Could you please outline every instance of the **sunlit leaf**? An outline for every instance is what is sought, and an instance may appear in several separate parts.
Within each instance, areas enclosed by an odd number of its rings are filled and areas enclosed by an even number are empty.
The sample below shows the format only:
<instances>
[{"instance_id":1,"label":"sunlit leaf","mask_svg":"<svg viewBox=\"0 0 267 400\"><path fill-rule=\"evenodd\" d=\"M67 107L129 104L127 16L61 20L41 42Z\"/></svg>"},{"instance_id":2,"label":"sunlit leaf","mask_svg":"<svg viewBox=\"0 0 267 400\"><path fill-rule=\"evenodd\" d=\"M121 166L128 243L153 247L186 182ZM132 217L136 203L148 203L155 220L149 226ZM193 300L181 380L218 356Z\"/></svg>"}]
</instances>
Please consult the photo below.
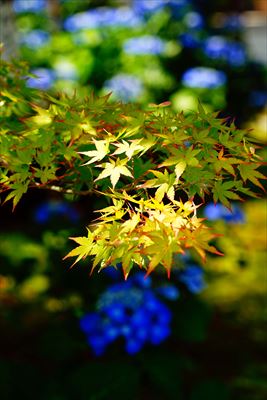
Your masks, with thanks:
<instances>
[{"instance_id":1,"label":"sunlit leaf","mask_svg":"<svg viewBox=\"0 0 267 400\"><path fill-rule=\"evenodd\" d=\"M96 150L82 152L78 152L91 158L91 160L90 160L83 165L87 165L101 160L108 154L109 150L109 143L106 141L102 140L96 141L98 140L94 140L94 143L96 147Z\"/></svg>"}]
</instances>

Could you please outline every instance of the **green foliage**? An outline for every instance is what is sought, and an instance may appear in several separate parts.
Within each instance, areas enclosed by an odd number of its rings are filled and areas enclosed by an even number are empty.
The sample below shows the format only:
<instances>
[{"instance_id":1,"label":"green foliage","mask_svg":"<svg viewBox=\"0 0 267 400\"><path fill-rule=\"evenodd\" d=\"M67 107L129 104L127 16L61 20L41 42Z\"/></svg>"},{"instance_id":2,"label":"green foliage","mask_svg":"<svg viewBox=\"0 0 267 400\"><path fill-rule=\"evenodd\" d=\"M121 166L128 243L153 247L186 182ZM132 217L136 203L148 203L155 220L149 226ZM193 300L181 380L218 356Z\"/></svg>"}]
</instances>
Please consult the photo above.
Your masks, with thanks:
<instances>
[{"instance_id":1,"label":"green foliage","mask_svg":"<svg viewBox=\"0 0 267 400\"><path fill-rule=\"evenodd\" d=\"M257 178L265 178L258 170L261 162L247 136L246 132L227 125L213 113L207 113L200 104L198 112L186 116L182 113L174 113L165 102L158 106L152 105L145 110L136 105L109 101L109 96L78 98L75 94L71 96L61 93L56 98L39 91L28 89L22 76L26 75L25 65L2 63L0 79L1 89L0 172L1 193L7 193L4 201L13 200L13 209L29 188L48 189L77 196L84 195L104 196L107 206L99 210L100 216L89 226L87 237L72 238L79 245L65 257L77 257L75 263L88 256L93 256L92 270L121 262L126 278L135 263L149 273L161 264L170 275L174 254L182 253L187 249L194 249L204 260L206 251L220 254L209 243L215 236L197 216L197 202L204 202L206 197L212 195L215 202L219 201L230 208L230 200L239 200L243 194L254 195L245 185L248 180L258 186L263 187Z\"/></svg>"}]
</instances>

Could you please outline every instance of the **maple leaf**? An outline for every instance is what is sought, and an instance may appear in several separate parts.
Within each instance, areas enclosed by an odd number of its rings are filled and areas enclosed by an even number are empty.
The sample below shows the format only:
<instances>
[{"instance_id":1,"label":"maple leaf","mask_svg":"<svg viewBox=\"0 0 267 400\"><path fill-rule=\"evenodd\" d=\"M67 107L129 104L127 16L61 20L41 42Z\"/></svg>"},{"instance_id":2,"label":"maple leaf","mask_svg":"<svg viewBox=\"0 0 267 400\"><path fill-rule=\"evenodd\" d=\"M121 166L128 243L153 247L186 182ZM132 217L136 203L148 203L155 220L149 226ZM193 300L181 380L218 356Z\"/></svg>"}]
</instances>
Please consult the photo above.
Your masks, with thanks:
<instances>
[{"instance_id":1,"label":"maple leaf","mask_svg":"<svg viewBox=\"0 0 267 400\"><path fill-rule=\"evenodd\" d=\"M231 209L231 205L228 199L235 200L241 200L241 199L237 194L232 191L229 190L235 188L235 182L230 181L228 182L220 182L220 181L215 183L213 191L213 197L215 202L219 201L228 208Z\"/></svg>"},{"instance_id":2,"label":"maple leaf","mask_svg":"<svg viewBox=\"0 0 267 400\"><path fill-rule=\"evenodd\" d=\"M131 218L124 222L121 227L121 233L125 232L130 233L134 230L140 221L140 214L138 213L133 213L131 216Z\"/></svg>"},{"instance_id":3,"label":"maple leaf","mask_svg":"<svg viewBox=\"0 0 267 400\"><path fill-rule=\"evenodd\" d=\"M196 166L199 164L198 160L193 156L197 155L200 151L201 150L196 150L188 149L186 154L185 155L185 159L182 155L181 150L172 149L171 151L176 155L174 155L170 157L169 158L159 165L159 167L175 165L175 169L174 169L176 177L176 183L178 183L178 181L188 165L192 166Z\"/></svg>"},{"instance_id":4,"label":"maple leaf","mask_svg":"<svg viewBox=\"0 0 267 400\"><path fill-rule=\"evenodd\" d=\"M136 154L145 148L139 143L143 140L141 139L136 139L138 140L134 140L130 143L124 140L122 140L122 143L114 143L114 144L117 148L113 154L113 155L125 153L129 160Z\"/></svg>"},{"instance_id":5,"label":"maple leaf","mask_svg":"<svg viewBox=\"0 0 267 400\"><path fill-rule=\"evenodd\" d=\"M71 266L71 268L78 262L82 259L86 258L91 252L94 239L94 236L92 232L88 229L88 236L86 237L71 237L69 238L79 244L79 246L69 252L63 259L64 260L67 258L77 256L76 260L74 262Z\"/></svg>"},{"instance_id":6,"label":"maple leaf","mask_svg":"<svg viewBox=\"0 0 267 400\"><path fill-rule=\"evenodd\" d=\"M264 190L265 191L264 187L262 185L259 181L258 178L261 179L267 179L263 174L256 170L260 165L261 164L255 164L245 163L238 166L242 180L245 182L248 180L249 180L257 186Z\"/></svg>"},{"instance_id":7,"label":"maple leaf","mask_svg":"<svg viewBox=\"0 0 267 400\"><path fill-rule=\"evenodd\" d=\"M160 165L159 163L159 168L160 168L164 166L171 166L177 164L183 160L183 158L181 156L180 150L178 153L177 151L177 155L172 156L168 158L163 162ZM172 152L176 151L174 150L176 149L172 150Z\"/></svg>"},{"instance_id":8,"label":"maple leaf","mask_svg":"<svg viewBox=\"0 0 267 400\"><path fill-rule=\"evenodd\" d=\"M56 172L57 168L53 167L55 166L49 167L50 166L40 169L34 169L35 171L35 177L40 179L42 184L45 184L47 181L56 179Z\"/></svg>"},{"instance_id":9,"label":"maple leaf","mask_svg":"<svg viewBox=\"0 0 267 400\"><path fill-rule=\"evenodd\" d=\"M145 181L147 182L139 187L158 187L158 188L155 194L155 199L160 203L164 196L166 194L169 199L174 200L175 193L174 186L173 186L175 182L175 175L173 174L169 174L167 170L165 168L164 173L154 170L149 170L149 172L153 173L156 177L156 178Z\"/></svg>"},{"instance_id":10,"label":"maple leaf","mask_svg":"<svg viewBox=\"0 0 267 400\"><path fill-rule=\"evenodd\" d=\"M38 126L43 126L50 125L52 122L53 120L50 111L42 108L36 105L33 105L33 110L34 108L38 115L33 116L27 119L27 123L31 124L31 122Z\"/></svg>"},{"instance_id":11,"label":"maple leaf","mask_svg":"<svg viewBox=\"0 0 267 400\"><path fill-rule=\"evenodd\" d=\"M152 243L144 248L143 254L147 255L150 260L147 269L147 276L160 264L164 266L167 271L168 277L170 277L170 272L173 265L173 255L176 253L181 253L182 249L179 241L175 235L174 230L164 223L165 222L156 221L156 225L159 231L155 231L153 223L151 225L148 229L147 235L152 242Z\"/></svg>"},{"instance_id":12,"label":"maple leaf","mask_svg":"<svg viewBox=\"0 0 267 400\"><path fill-rule=\"evenodd\" d=\"M178 182L181 175L182 175L186 168L186 164L187 165L185 161L181 161L177 163L175 167L176 182Z\"/></svg>"},{"instance_id":13,"label":"maple leaf","mask_svg":"<svg viewBox=\"0 0 267 400\"><path fill-rule=\"evenodd\" d=\"M22 196L27 192L30 181L25 181L27 182L15 182L14 184L10 185L10 189L12 189L12 191L6 197L4 202L9 201L7 200L13 199L13 212L15 208Z\"/></svg>"},{"instance_id":14,"label":"maple leaf","mask_svg":"<svg viewBox=\"0 0 267 400\"><path fill-rule=\"evenodd\" d=\"M216 160L212 160L214 164L214 168L216 172L217 173L218 173L223 169L232 175L235 176L235 171L233 167L234 164L240 164L242 161L239 159L232 157L224 157L224 148L221 148L221 149Z\"/></svg>"},{"instance_id":15,"label":"maple leaf","mask_svg":"<svg viewBox=\"0 0 267 400\"><path fill-rule=\"evenodd\" d=\"M184 217L188 217L190 214L194 213L195 216L196 214L196 209L200 207L202 205L194 205L196 204L192 201L194 200L189 200L184 203L181 201L174 201L174 204L179 207L180 212L181 212Z\"/></svg>"},{"instance_id":16,"label":"maple leaf","mask_svg":"<svg viewBox=\"0 0 267 400\"><path fill-rule=\"evenodd\" d=\"M185 242L185 248L191 248L195 249L205 263L206 257L206 252L207 252L221 256L225 255L219 251L215 247L210 245L209 242L214 239L221 235L213 233L211 229L206 226L201 224L201 225L197 226L193 231L189 229L183 229L183 235L184 235L183 239Z\"/></svg>"},{"instance_id":17,"label":"maple leaf","mask_svg":"<svg viewBox=\"0 0 267 400\"><path fill-rule=\"evenodd\" d=\"M120 178L120 175L128 176L134 178L129 170L125 165L126 164L128 160L126 159L120 160L119 158L116 162L110 159L110 162L102 164L101 166L104 166L104 169L100 174L95 180L95 181L108 177L110 177L111 185L112 183L113 188L115 187Z\"/></svg>"},{"instance_id":18,"label":"maple leaf","mask_svg":"<svg viewBox=\"0 0 267 400\"><path fill-rule=\"evenodd\" d=\"M99 141L93 140L96 147L96 150L81 152L78 153L81 154L82 154L93 158L84 164L82 165L87 165L101 160L108 154L109 150L109 142L106 140L97 140Z\"/></svg>"},{"instance_id":19,"label":"maple leaf","mask_svg":"<svg viewBox=\"0 0 267 400\"><path fill-rule=\"evenodd\" d=\"M112 198L114 206L109 206L96 211L94 212L99 212L102 214L104 214L105 219L106 219L108 215L115 214L119 211L121 211L122 207L124 203L122 200L117 200L116 198ZM100 217L103 218L103 217L104 216Z\"/></svg>"}]
</instances>

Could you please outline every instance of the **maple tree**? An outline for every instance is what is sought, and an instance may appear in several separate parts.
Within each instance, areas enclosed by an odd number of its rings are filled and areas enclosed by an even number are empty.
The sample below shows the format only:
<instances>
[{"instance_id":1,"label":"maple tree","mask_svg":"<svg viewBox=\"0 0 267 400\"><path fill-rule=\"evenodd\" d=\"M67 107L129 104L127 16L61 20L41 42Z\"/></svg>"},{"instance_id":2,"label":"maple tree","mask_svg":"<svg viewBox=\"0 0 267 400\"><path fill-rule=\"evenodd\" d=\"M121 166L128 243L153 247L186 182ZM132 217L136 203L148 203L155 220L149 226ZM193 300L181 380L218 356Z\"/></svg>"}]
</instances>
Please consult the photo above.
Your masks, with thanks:
<instances>
[{"instance_id":1,"label":"maple tree","mask_svg":"<svg viewBox=\"0 0 267 400\"><path fill-rule=\"evenodd\" d=\"M246 184L248 180L263 189L259 179L265 179L259 170L261 159L256 153L257 145L253 144L245 131L228 124L214 113L206 112L200 104L197 112L187 114L174 112L167 102L142 109L138 104L126 104L110 99L110 95L97 97L92 94L86 98L60 93L56 96L27 87L25 76L29 75L26 65L20 62L7 63L3 61L0 72L1 97L0 159L0 191L4 201L12 200L14 208L29 188L48 189L75 196L92 195L100 196L105 199L106 206L98 211L99 215L87 229L87 236L71 238L79 245L64 257L76 257L74 264L87 257L92 258L92 270L121 263L126 278L135 264L150 273L159 265L163 266L169 275L174 262L174 255L184 253L186 249L194 249L204 260L206 252L221 254L210 243L216 236L197 215L197 209L209 195L230 209L230 200L241 200L244 195L256 196Z\"/></svg>"}]
</instances>

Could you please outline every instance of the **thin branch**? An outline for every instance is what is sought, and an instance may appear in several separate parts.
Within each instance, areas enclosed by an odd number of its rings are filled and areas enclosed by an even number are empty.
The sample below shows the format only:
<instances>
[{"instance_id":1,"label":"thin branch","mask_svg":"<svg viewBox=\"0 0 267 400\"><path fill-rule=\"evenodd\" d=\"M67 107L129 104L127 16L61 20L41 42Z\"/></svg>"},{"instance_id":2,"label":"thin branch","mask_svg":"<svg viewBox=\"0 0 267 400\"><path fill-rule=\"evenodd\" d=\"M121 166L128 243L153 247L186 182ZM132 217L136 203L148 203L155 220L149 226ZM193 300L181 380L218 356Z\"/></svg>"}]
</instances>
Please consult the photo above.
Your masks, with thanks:
<instances>
[{"instance_id":1,"label":"thin branch","mask_svg":"<svg viewBox=\"0 0 267 400\"><path fill-rule=\"evenodd\" d=\"M87 190L80 190L66 189L59 186L53 185L43 185L39 183L35 183L32 187L40 189L49 190L55 191L59 193L76 195L81 196L86 196L94 193L98 193L97 191L93 189Z\"/></svg>"}]
</instances>

